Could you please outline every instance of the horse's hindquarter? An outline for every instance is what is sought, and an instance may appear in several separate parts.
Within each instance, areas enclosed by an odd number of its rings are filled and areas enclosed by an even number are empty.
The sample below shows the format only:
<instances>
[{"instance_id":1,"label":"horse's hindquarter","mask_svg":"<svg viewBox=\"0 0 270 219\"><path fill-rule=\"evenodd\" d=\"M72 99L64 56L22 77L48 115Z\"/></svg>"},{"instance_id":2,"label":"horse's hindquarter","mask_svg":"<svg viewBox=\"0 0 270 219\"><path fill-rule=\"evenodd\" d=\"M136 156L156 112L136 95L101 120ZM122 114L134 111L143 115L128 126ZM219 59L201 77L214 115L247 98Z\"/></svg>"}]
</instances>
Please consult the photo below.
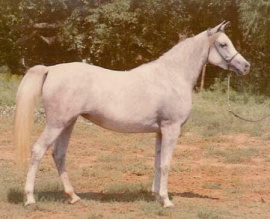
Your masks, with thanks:
<instances>
[{"instance_id":1,"label":"horse's hindquarter","mask_svg":"<svg viewBox=\"0 0 270 219\"><path fill-rule=\"evenodd\" d=\"M152 69L143 69L139 72L121 72L113 71L94 66L87 65L79 63L72 63L59 66L51 67L46 82L45 81L43 92L44 104L48 119L52 121L62 121L67 122L73 118L81 115L100 126L112 130L122 132L155 132L159 130L161 117L169 117L177 120L181 105L175 99L174 93L170 93L170 90L164 81L159 81L160 79L150 72Z\"/></svg>"}]
</instances>

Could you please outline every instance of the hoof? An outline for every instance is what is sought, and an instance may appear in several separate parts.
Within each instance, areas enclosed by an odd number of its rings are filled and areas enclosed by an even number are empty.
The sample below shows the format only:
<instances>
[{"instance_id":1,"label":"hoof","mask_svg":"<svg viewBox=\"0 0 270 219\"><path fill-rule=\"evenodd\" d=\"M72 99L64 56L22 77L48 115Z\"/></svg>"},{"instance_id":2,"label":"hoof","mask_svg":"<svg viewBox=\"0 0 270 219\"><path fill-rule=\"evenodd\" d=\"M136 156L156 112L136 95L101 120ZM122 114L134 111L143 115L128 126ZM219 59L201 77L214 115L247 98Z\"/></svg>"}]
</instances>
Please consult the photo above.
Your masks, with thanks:
<instances>
[{"instance_id":1,"label":"hoof","mask_svg":"<svg viewBox=\"0 0 270 219\"><path fill-rule=\"evenodd\" d=\"M174 204L170 201L169 201L163 204L164 209L165 208L173 208L174 206Z\"/></svg>"},{"instance_id":2,"label":"hoof","mask_svg":"<svg viewBox=\"0 0 270 219\"><path fill-rule=\"evenodd\" d=\"M25 206L35 205L36 203L36 202L33 196L28 196L26 199L26 201L24 205Z\"/></svg>"},{"instance_id":3,"label":"hoof","mask_svg":"<svg viewBox=\"0 0 270 219\"><path fill-rule=\"evenodd\" d=\"M80 197L77 196L73 198L72 199L69 203L70 204L74 204L78 202L79 200L80 202Z\"/></svg>"},{"instance_id":4,"label":"hoof","mask_svg":"<svg viewBox=\"0 0 270 219\"><path fill-rule=\"evenodd\" d=\"M161 196L156 193L154 193L155 197L155 200L161 204L162 204L164 208L170 208L174 207L174 204L167 198L163 199Z\"/></svg>"},{"instance_id":5,"label":"hoof","mask_svg":"<svg viewBox=\"0 0 270 219\"><path fill-rule=\"evenodd\" d=\"M36 206L36 202L34 201L28 201L23 205L26 207L32 206Z\"/></svg>"}]
</instances>

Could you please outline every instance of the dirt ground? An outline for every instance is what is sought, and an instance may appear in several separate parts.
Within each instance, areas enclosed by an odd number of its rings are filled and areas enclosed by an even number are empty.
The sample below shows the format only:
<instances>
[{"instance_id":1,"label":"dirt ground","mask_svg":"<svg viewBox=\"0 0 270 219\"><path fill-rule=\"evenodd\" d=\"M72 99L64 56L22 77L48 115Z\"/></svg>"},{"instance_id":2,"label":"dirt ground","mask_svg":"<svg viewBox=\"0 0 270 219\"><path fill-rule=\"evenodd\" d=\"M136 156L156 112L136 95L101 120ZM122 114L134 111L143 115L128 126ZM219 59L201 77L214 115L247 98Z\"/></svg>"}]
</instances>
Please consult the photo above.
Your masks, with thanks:
<instances>
[{"instance_id":1,"label":"dirt ground","mask_svg":"<svg viewBox=\"0 0 270 219\"><path fill-rule=\"evenodd\" d=\"M0 144L0 172L2 176L0 182L0 218L153 218L270 218L270 149L269 140L244 134L224 136L206 137L200 136L193 133L183 133L175 150L169 178L169 189L171 198L175 205L173 209L163 209L154 200L150 190L153 176L154 148L154 134L120 134L104 130L93 125L79 122L74 130L67 156L67 167L71 181L82 200L74 205L68 205L68 199L62 194L62 187L51 157L51 148L42 161L37 175L36 188L37 205L29 208L23 207L23 189L25 177L25 173L18 173L15 163L15 154L12 141L11 125L1 127ZM33 135L33 142L42 130L42 125L38 125Z\"/></svg>"}]
</instances>

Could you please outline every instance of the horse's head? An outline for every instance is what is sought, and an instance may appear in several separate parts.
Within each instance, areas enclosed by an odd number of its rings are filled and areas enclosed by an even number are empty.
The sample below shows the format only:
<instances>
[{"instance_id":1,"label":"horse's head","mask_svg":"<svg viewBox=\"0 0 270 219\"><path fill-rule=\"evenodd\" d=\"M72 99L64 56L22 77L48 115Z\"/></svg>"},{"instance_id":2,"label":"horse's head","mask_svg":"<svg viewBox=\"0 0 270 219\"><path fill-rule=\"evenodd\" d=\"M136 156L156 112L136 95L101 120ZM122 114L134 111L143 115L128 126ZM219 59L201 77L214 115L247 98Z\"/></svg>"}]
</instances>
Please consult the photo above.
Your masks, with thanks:
<instances>
[{"instance_id":1,"label":"horse's head","mask_svg":"<svg viewBox=\"0 0 270 219\"><path fill-rule=\"evenodd\" d=\"M225 33L224 31L225 27L229 22L225 23L226 22L222 22L222 23L211 29L209 28L207 31L210 42L210 46L208 54L208 62L212 64L220 67L224 69L232 70L233 71L238 75L243 75L248 74L248 73L250 69L250 64L235 48L231 41Z\"/></svg>"}]
</instances>

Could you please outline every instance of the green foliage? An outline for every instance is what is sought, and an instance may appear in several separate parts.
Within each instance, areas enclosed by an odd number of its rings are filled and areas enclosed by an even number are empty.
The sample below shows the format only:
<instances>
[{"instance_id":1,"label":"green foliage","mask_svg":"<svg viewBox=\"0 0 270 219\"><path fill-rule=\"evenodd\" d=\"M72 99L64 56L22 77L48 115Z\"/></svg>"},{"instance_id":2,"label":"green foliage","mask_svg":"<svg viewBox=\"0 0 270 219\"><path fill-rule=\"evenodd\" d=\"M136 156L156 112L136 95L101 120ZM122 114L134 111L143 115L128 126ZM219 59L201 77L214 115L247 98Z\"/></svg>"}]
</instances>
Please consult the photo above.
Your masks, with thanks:
<instances>
[{"instance_id":1,"label":"green foliage","mask_svg":"<svg viewBox=\"0 0 270 219\"><path fill-rule=\"evenodd\" d=\"M0 73L0 106L14 106L15 104L16 96L16 92L19 85L20 79L21 81L21 76L16 75L12 75L8 72L6 73Z\"/></svg>"},{"instance_id":2,"label":"green foliage","mask_svg":"<svg viewBox=\"0 0 270 219\"><path fill-rule=\"evenodd\" d=\"M19 68L18 64L15 57L19 54L15 47L16 37L17 39L18 34L11 31L13 27L17 25L21 22L19 4L20 4L20 0L13 0L9 1L1 0L0 3L0 65L7 65L9 66L11 70L18 68Z\"/></svg>"},{"instance_id":3,"label":"green foliage","mask_svg":"<svg viewBox=\"0 0 270 219\"><path fill-rule=\"evenodd\" d=\"M255 1L251 0L245 0L247 1L243 1L240 3L241 17L241 22L243 23L242 28L243 26L244 34L245 38L251 38L254 40L256 40L256 44L260 47L261 51L260 52L264 53L269 50L270 46L270 40L269 36L270 32L270 19L269 15L270 9L270 1L260 0Z\"/></svg>"},{"instance_id":4,"label":"green foliage","mask_svg":"<svg viewBox=\"0 0 270 219\"><path fill-rule=\"evenodd\" d=\"M89 0L43 0L39 1L29 0L0 0L0 65L7 65L13 74L20 74L25 70L20 62L21 58L25 58L26 67L30 67L37 64L51 65L64 62L80 61L84 59L89 63L112 69L126 70L155 59L172 47L179 39L178 33L183 37L198 33L225 20L231 20L231 27L227 29L227 33L238 49L252 64L252 71L250 75L238 81L233 81L231 85L239 91L243 91L247 88L254 93L269 95L270 91L269 83L270 79L269 71L270 37L270 20L269 16L270 2L263 0L254 1L222 0L170 0L166 1L158 0ZM211 67L207 69L206 88L215 83L214 78L224 79L223 71ZM41 24L55 25L55 28L38 28L34 25ZM53 43L45 42L53 39Z\"/></svg>"},{"instance_id":5,"label":"green foliage","mask_svg":"<svg viewBox=\"0 0 270 219\"><path fill-rule=\"evenodd\" d=\"M87 8L75 10L64 26L64 42L69 46L69 50L73 50L78 51L78 56L87 60L88 62L108 68L126 70L134 67L145 62L156 58L170 48L178 40L177 29L181 30L180 26L183 22L180 15L181 9L181 5L179 1L169 1L165 3L161 1L142 1L138 2L133 0L115 0L110 3L104 4L95 8Z\"/></svg>"},{"instance_id":6,"label":"green foliage","mask_svg":"<svg viewBox=\"0 0 270 219\"><path fill-rule=\"evenodd\" d=\"M247 83L251 83L254 91L258 93L263 93L269 95L270 91L270 72L269 64L270 56L270 40L269 36L270 32L270 20L269 16L270 8L270 2L262 0L255 1L249 0L247 1L241 1L240 6L240 24L243 34L245 43L244 46L246 52L252 64L252 74L249 79Z\"/></svg>"},{"instance_id":7,"label":"green foliage","mask_svg":"<svg viewBox=\"0 0 270 219\"><path fill-rule=\"evenodd\" d=\"M235 1L229 0L215 0L217 1L209 0L182 0L185 14L189 17L186 24L192 31L194 33L200 32L208 27L211 27L216 25L223 20L227 20L228 21L233 19L237 19L237 12L238 6ZM235 28L235 20L231 25L234 30Z\"/></svg>"}]
</instances>

